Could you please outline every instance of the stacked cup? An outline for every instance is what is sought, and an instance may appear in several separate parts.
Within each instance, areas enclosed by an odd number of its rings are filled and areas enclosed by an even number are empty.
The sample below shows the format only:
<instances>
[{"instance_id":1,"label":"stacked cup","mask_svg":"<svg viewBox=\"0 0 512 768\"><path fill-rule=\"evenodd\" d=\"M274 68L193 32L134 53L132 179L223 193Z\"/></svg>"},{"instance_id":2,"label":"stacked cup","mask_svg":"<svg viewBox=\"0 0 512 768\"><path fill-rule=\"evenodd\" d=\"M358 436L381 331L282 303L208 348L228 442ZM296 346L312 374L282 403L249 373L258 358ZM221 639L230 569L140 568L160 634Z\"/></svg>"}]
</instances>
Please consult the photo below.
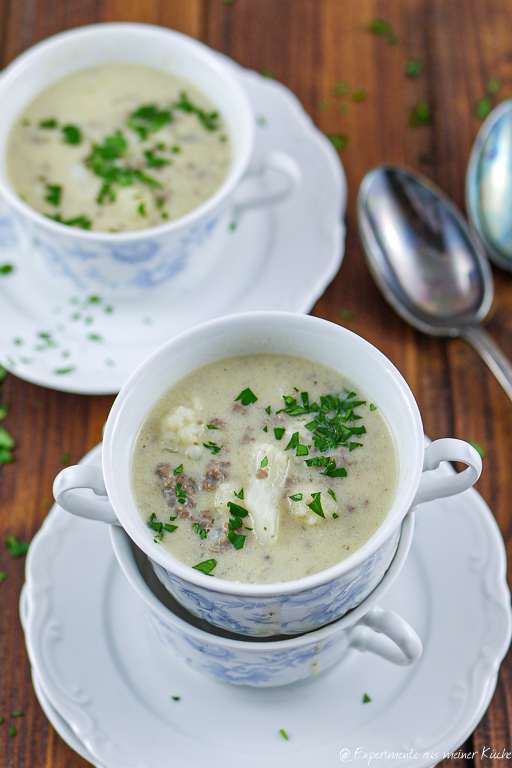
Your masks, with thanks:
<instances>
[{"instance_id":1,"label":"stacked cup","mask_svg":"<svg viewBox=\"0 0 512 768\"><path fill-rule=\"evenodd\" d=\"M112 540L116 556L126 576L146 605L148 619L162 642L182 655L191 665L222 681L257 686L283 685L313 675L333 665L351 648L373 652L398 665L412 664L422 653L421 641L411 627L395 613L381 610L377 604L399 573L410 549L414 524L414 510L420 503L462 492L475 483L481 473L481 458L474 448L461 440L445 439L434 441L425 449L421 417L410 388L391 362L368 342L344 328L315 317L277 312L256 312L217 319L175 337L150 356L130 377L115 401L106 424L103 448L103 470L88 465L65 468L56 479L53 490L58 503L72 513L112 524ZM355 382L376 402L392 433L398 459L398 483L394 500L383 523L359 549L331 568L291 581L266 584L245 583L212 577L183 563L155 542L137 508L132 490L130 473L133 449L138 432L152 406L171 386L200 367L228 357L263 353L293 355L328 366ZM468 465L464 471L447 477L438 467L441 461L459 461Z\"/></svg>"}]
</instances>

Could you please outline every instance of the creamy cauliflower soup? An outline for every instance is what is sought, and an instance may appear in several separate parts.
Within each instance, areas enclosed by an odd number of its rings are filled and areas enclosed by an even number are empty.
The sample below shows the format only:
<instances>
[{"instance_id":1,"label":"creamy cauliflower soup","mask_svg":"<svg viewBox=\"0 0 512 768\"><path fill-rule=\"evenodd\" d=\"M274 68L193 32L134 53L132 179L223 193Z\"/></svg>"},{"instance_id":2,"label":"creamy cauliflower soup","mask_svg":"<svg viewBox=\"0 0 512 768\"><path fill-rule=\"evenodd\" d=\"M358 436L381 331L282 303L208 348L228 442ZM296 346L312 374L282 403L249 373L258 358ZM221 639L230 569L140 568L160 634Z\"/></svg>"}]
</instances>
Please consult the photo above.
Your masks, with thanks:
<instances>
[{"instance_id":1,"label":"creamy cauliflower soup","mask_svg":"<svg viewBox=\"0 0 512 768\"><path fill-rule=\"evenodd\" d=\"M152 538L184 563L217 577L249 583L270 583L295 579L326 569L355 552L380 527L395 497L399 465L391 431L378 409L355 384L328 367L300 358L269 353L226 358L195 371L173 386L152 408L135 441L132 464L132 487L138 508Z\"/></svg>"},{"instance_id":2,"label":"creamy cauliflower soup","mask_svg":"<svg viewBox=\"0 0 512 768\"><path fill-rule=\"evenodd\" d=\"M19 116L10 133L7 148L7 165L10 182L21 198L37 211L63 224L94 230L116 232L136 230L159 225L182 216L197 207L215 192L227 175L231 159L230 138L221 116L208 98L189 83L167 72L137 64L115 63L76 72L56 82L40 93Z\"/></svg>"}]
</instances>

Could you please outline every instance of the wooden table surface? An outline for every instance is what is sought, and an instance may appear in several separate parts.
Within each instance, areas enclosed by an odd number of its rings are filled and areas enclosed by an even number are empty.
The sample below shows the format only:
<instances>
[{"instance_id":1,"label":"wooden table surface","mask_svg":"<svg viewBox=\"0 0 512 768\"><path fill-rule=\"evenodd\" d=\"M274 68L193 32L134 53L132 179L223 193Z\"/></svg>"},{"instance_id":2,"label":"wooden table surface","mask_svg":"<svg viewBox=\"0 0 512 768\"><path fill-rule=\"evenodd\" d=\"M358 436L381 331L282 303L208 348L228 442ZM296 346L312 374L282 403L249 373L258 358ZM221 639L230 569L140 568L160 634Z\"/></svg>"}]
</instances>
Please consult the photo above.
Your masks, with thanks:
<instances>
[{"instance_id":1,"label":"wooden table surface","mask_svg":"<svg viewBox=\"0 0 512 768\"><path fill-rule=\"evenodd\" d=\"M390 309L377 290L366 267L356 231L355 200L361 178L375 164L390 161L404 164L427 174L463 209L466 163L480 123L474 111L491 78L499 78L502 84L496 100L512 95L512 3L499 0L184 0L0 0L0 46L2 67L34 43L63 30L90 23L121 20L153 23L180 30L227 54L240 64L258 71L269 70L295 93L320 129L329 134L347 134L349 144L340 154L347 175L349 194L345 256L340 271L311 312L348 327L381 349L405 376L419 404L427 434L433 438L451 436L479 441L488 452L477 488L492 510L505 540L509 558L512 551L512 471L512 403L475 353L464 341L430 338L411 329ZM1 386L1 401L10 407L3 424L16 440L13 463L0 468L0 542L10 533L27 542L37 532L51 504L51 486L66 451L74 462L100 441L102 428L114 397L69 394L38 387L9 374ZM14 559L3 545L0 550L0 570L7 575L0 588L0 716L20 709L26 714L16 720L17 736L9 737L9 719L0 728L0 768L82 768L87 764L64 743L49 724L34 695L18 612L19 596L24 577L24 558ZM512 658L508 655L502 665L497 689L489 709L464 748L480 754L474 760L445 760L444 766L496 764L481 755L482 747L512 748ZM512 359L512 276L495 268L495 299L485 326ZM432 110L430 124L412 128L409 124L410 113L421 96ZM391 22L394 34L380 37L365 30L368 20L382 16ZM411 58L420 59L425 68L418 79L406 78L402 65ZM332 87L341 80L351 84L348 96L333 95Z\"/></svg>"}]
</instances>

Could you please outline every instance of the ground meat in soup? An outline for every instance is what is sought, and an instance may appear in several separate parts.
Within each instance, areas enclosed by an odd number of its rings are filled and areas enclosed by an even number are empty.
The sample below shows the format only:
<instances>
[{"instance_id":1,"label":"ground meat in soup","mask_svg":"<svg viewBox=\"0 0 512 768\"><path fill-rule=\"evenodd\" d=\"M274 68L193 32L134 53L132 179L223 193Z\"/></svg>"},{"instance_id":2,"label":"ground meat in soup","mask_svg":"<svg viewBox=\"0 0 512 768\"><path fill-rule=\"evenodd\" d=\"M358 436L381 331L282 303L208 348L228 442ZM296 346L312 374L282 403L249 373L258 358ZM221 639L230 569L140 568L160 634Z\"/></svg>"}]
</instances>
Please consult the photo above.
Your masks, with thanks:
<instances>
[{"instance_id":1,"label":"ground meat in soup","mask_svg":"<svg viewBox=\"0 0 512 768\"><path fill-rule=\"evenodd\" d=\"M132 465L132 487L139 510L148 527L148 535L184 563L202 568L219 578L252 583L286 582L326 569L351 555L375 533L392 505L397 486L398 461L392 434L376 403L371 402L358 386L330 368L301 358L279 355L249 355L224 359L194 371L171 388L151 409L135 442Z\"/></svg>"}]
</instances>

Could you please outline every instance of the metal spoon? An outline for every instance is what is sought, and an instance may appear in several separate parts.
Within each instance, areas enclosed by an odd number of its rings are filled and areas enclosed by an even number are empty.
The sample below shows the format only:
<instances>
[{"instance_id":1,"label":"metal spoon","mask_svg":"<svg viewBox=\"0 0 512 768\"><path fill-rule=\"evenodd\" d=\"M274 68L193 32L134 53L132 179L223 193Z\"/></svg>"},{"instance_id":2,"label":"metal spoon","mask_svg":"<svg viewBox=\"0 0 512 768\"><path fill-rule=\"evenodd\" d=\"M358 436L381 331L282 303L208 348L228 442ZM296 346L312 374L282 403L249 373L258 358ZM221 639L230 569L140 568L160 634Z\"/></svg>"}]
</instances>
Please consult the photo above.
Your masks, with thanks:
<instances>
[{"instance_id":1,"label":"metal spoon","mask_svg":"<svg viewBox=\"0 0 512 768\"><path fill-rule=\"evenodd\" d=\"M381 166L370 171L361 182L357 204L359 232L370 271L386 299L404 319L423 332L436 335L460 336L466 339L482 357L512 400L512 366L480 324L491 306L493 295L492 273L483 249L472 235L468 225L454 204L433 184L423 176L396 166Z\"/></svg>"},{"instance_id":2,"label":"metal spoon","mask_svg":"<svg viewBox=\"0 0 512 768\"><path fill-rule=\"evenodd\" d=\"M466 205L469 222L481 239L491 259L499 266L512 271L512 100L508 99L493 110L483 124L474 143L470 157L466 178Z\"/></svg>"}]
</instances>

